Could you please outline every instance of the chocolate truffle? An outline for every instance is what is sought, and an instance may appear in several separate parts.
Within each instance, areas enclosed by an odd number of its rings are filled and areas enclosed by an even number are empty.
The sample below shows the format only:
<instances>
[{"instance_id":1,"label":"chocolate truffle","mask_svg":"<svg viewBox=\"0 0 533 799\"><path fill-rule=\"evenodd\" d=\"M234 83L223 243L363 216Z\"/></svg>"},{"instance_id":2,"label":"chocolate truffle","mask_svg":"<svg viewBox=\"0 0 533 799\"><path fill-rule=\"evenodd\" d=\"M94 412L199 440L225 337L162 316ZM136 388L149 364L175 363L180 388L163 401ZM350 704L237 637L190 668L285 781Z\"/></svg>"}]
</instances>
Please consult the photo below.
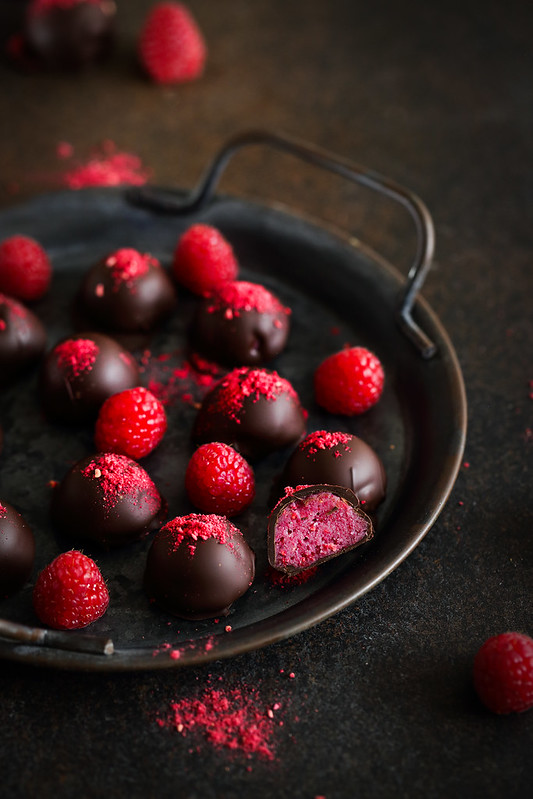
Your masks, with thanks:
<instances>
[{"instance_id":1,"label":"chocolate truffle","mask_svg":"<svg viewBox=\"0 0 533 799\"><path fill-rule=\"evenodd\" d=\"M164 518L166 507L158 490L146 471L130 458L112 453L105 453L86 457L73 466L55 489L52 500L52 519L59 531L70 538L82 541L91 541L109 547L125 544L141 538L159 527Z\"/></svg>"},{"instance_id":2,"label":"chocolate truffle","mask_svg":"<svg viewBox=\"0 0 533 799\"><path fill-rule=\"evenodd\" d=\"M324 483L351 488L367 511L373 511L385 497L386 485L386 476L384 467L379 457L371 447L358 437L347 433L320 430L312 433L302 440L289 459L281 476L280 485L281 492L285 486L307 485Z\"/></svg>"},{"instance_id":3,"label":"chocolate truffle","mask_svg":"<svg viewBox=\"0 0 533 799\"><path fill-rule=\"evenodd\" d=\"M15 376L37 360L42 354L46 345L46 333L44 327L36 315L19 302L3 294L0 294L0 385L7 385Z\"/></svg>"},{"instance_id":4,"label":"chocolate truffle","mask_svg":"<svg viewBox=\"0 0 533 799\"><path fill-rule=\"evenodd\" d=\"M188 619L199 620L227 614L232 603L247 591L254 579L255 567L255 556L239 530L225 517L216 515L190 514L170 521L156 534L148 554L144 582L149 598L174 615Z\"/></svg>"},{"instance_id":5,"label":"chocolate truffle","mask_svg":"<svg viewBox=\"0 0 533 799\"><path fill-rule=\"evenodd\" d=\"M283 350L286 344L289 332L290 309L283 306L277 298L262 285L241 281L232 281L220 286L200 303L194 318L191 330L191 343L201 354L217 362L231 366L256 365L271 360Z\"/></svg>"},{"instance_id":6,"label":"chocolate truffle","mask_svg":"<svg viewBox=\"0 0 533 799\"><path fill-rule=\"evenodd\" d=\"M131 354L110 337L97 333L82 333L75 336L65 339L54 347L46 357L41 372L40 388L42 401L45 411L50 418L68 422L89 420L97 416L99 409L104 401L113 394L137 386L139 382L139 370Z\"/></svg>"},{"instance_id":7,"label":"chocolate truffle","mask_svg":"<svg viewBox=\"0 0 533 799\"><path fill-rule=\"evenodd\" d=\"M176 293L173 283L156 258L148 254L143 254L134 249L125 248L112 253L89 270L82 283L79 297L81 308L90 318L92 323L108 331L133 332L144 332L149 330L170 314L176 303Z\"/></svg>"},{"instance_id":8,"label":"chocolate truffle","mask_svg":"<svg viewBox=\"0 0 533 799\"><path fill-rule=\"evenodd\" d=\"M288 573L295 573L305 570L348 551L372 538L373 531L371 519L361 510L359 501L352 490L343 487L328 485L315 485L289 489L270 514L268 526L268 542L269 562L273 568Z\"/></svg>"},{"instance_id":9,"label":"chocolate truffle","mask_svg":"<svg viewBox=\"0 0 533 799\"><path fill-rule=\"evenodd\" d=\"M55 68L79 68L97 61L106 56L110 51L113 41L116 6L114 0L33 0L27 10L23 38L28 57L32 58L39 64Z\"/></svg>"},{"instance_id":10,"label":"chocolate truffle","mask_svg":"<svg viewBox=\"0 0 533 799\"><path fill-rule=\"evenodd\" d=\"M21 515L8 503L0 501L0 598L8 596L20 589L28 580L33 568L35 553L35 543L33 533Z\"/></svg>"},{"instance_id":11,"label":"chocolate truffle","mask_svg":"<svg viewBox=\"0 0 533 799\"><path fill-rule=\"evenodd\" d=\"M206 396L198 413L193 432L194 439L198 444L216 441L228 444L236 449L247 459L253 459L298 442L305 432L305 413L296 392L290 383L275 372L257 368L241 367L234 370L220 380Z\"/></svg>"}]
</instances>

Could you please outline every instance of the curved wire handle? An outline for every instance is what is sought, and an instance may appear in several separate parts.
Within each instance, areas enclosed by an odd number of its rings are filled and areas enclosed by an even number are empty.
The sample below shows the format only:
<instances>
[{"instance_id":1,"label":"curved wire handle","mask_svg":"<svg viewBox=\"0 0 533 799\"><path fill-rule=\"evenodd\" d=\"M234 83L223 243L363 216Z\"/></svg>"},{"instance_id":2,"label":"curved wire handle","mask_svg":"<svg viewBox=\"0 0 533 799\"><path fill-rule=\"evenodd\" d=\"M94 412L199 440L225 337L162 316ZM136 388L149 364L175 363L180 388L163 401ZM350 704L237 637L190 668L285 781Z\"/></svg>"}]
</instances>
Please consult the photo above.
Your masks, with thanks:
<instances>
[{"instance_id":1,"label":"curved wire handle","mask_svg":"<svg viewBox=\"0 0 533 799\"><path fill-rule=\"evenodd\" d=\"M127 197L132 203L167 213L189 214L201 209L213 198L219 181L231 157L240 149L248 145L265 144L293 155L311 164L322 168L357 184L363 185L395 200L405 207L414 221L417 235L417 251L408 275L405 288L397 313L397 319L401 329L417 348L424 359L430 359L436 352L436 346L414 320L412 314L414 303L431 266L434 251L435 237L432 218L426 206L415 194L391 180L363 167L344 160L324 150L283 135L261 130L252 130L238 135L229 140L217 154L196 187L190 194L180 198L173 191L150 187L128 190Z\"/></svg>"}]
</instances>

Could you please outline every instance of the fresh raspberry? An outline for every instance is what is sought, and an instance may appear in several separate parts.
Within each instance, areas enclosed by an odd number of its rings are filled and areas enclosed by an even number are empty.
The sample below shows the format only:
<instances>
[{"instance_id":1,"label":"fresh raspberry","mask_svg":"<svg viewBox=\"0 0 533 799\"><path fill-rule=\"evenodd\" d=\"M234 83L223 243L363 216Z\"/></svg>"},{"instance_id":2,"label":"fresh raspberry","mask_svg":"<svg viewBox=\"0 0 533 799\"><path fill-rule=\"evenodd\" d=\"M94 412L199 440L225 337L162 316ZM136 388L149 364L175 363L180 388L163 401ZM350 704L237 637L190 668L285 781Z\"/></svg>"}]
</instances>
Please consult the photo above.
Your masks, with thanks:
<instances>
[{"instance_id":1,"label":"fresh raspberry","mask_svg":"<svg viewBox=\"0 0 533 799\"><path fill-rule=\"evenodd\" d=\"M255 495L255 483L253 470L245 459L229 445L217 442L205 444L199 447L190 459L185 476L185 485L188 496L192 503L204 512L231 516L240 513L251 503Z\"/></svg>"},{"instance_id":2,"label":"fresh raspberry","mask_svg":"<svg viewBox=\"0 0 533 799\"><path fill-rule=\"evenodd\" d=\"M533 707L533 639L527 635L515 632L507 632L489 638L482 646L475 657L473 669L474 686L479 697L485 706L497 714L505 714L524 711Z\"/></svg>"},{"instance_id":3,"label":"fresh raspberry","mask_svg":"<svg viewBox=\"0 0 533 799\"><path fill-rule=\"evenodd\" d=\"M21 235L15 235L4 240L0 245L0 291L24 301L30 301L38 299L46 293L50 285L52 274L51 264L46 253L39 243L29 237Z\"/></svg>"},{"instance_id":4,"label":"fresh raspberry","mask_svg":"<svg viewBox=\"0 0 533 799\"><path fill-rule=\"evenodd\" d=\"M38 575L33 592L33 600L34 608L39 618L45 625L57 629L76 629L84 627L101 617L105 612L109 604L109 594L104 580L99 569L94 561L79 551L73 550L60 555Z\"/></svg>"},{"instance_id":5,"label":"fresh raspberry","mask_svg":"<svg viewBox=\"0 0 533 799\"><path fill-rule=\"evenodd\" d=\"M341 414L350 416L363 413L375 404L380 398L384 383L384 374L382 366L378 358L368 350L362 347L348 347L326 358L315 371L314 380L315 396L317 403L331 413Z\"/></svg>"},{"instance_id":6,"label":"fresh raspberry","mask_svg":"<svg viewBox=\"0 0 533 799\"><path fill-rule=\"evenodd\" d=\"M208 225L196 224L191 227L181 236L174 254L173 272L176 279L194 293L204 296L222 284L236 279L238 272L238 265L231 246L217 229Z\"/></svg>"},{"instance_id":7,"label":"fresh raspberry","mask_svg":"<svg viewBox=\"0 0 533 799\"><path fill-rule=\"evenodd\" d=\"M149 454L159 445L167 428L167 419L163 405L151 392L141 386L117 393L108 398L101 407L95 426L95 445L100 452L111 452L127 456L136 460Z\"/></svg>"},{"instance_id":8,"label":"fresh raspberry","mask_svg":"<svg viewBox=\"0 0 533 799\"><path fill-rule=\"evenodd\" d=\"M190 12L183 4L174 2L162 2L156 4L150 11L141 31L139 42L139 56L142 65L152 80L161 84L183 83L197 79L203 72L207 52L205 42L196 22Z\"/></svg>"}]
</instances>

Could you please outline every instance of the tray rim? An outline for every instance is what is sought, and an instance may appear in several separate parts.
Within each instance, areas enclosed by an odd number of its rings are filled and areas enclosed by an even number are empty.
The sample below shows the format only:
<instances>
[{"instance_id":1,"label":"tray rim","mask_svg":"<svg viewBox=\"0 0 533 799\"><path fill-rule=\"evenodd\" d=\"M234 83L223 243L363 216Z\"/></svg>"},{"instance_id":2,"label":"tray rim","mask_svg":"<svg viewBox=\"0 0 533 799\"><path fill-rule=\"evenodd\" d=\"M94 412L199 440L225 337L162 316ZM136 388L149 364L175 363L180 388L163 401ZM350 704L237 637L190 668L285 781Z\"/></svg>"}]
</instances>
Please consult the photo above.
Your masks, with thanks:
<instances>
[{"instance_id":1,"label":"tray rim","mask_svg":"<svg viewBox=\"0 0 533 799\"><path fill-rule=\"evenodd\" d=\"M456 411L457 433L455 452L448 456L446 476L438 499L424 523L418 525L415 533L388 566L353 593L346 592L334 602L322 602L311 615L305 611L306 598L281 612L226 634L216 636L217 644L208 649L204 646L213 636L194 639L194 647L184 651L179 658L173 659L168 652L160 651L154 656L154 646L143 647L115 648L113 654L92 654L46 646L39 646L13 641L0 637L0 658L26 664L71 671L116 672L148 671L204 665L217 660L227 659L280 642L321 623L352 604L355 600L374 589L406 560L433 526L446 505L459 473L466 442L468 419L467 398L464 379L459 360L451 339L436 313L420 292L415 301L415 313L419 306L433 325L439 345L443 345L448 359ZM367 259L379 266L397 286L399 293L405 284L405 277L391 262L357 237L338 226L276 200L268 201L247 195L216 194L212 206L222 201L243 203L278 213L328 234L353 250L361 252ZM33 196L20 203L0 210L0 216L45 201L47 197L73 197L73 191L63 190ZM91 187L76 191L77 197L96 196L102 193L121 197L127 205L125 187ZM330 593L331 584L322 588L319 593ZM421 357L412 344L414 357ZM174 187L173 191L179 194L182 190ZM398 326L398 335L403 333Z\"/></svg>"}]
</instances>

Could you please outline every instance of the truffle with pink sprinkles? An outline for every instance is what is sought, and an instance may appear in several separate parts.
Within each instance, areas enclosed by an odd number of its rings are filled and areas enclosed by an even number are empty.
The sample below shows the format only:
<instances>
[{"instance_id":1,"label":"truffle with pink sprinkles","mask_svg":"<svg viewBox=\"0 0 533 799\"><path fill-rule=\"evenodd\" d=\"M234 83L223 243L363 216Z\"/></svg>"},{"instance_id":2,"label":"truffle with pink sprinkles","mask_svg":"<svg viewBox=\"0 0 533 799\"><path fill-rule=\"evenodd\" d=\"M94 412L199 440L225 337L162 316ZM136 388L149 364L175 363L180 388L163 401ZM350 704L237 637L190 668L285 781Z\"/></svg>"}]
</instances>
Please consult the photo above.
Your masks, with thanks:
<instances>
[{"instance_id":1,"label":"truffle with pink sprinkles","mask_svg":"<svg viewBox=\"0 0 533 799\"><path fill-rule=\"evenodd\" d=\"M290 574L300 572L348 551L370 540L373 536L372 520L361 510L359 501L353 491L345 487L326 485L312 485L287 490L287 494L275 507L269 517L268 534L269 562L273 568Z\"/></svg>"}]
</instances>

